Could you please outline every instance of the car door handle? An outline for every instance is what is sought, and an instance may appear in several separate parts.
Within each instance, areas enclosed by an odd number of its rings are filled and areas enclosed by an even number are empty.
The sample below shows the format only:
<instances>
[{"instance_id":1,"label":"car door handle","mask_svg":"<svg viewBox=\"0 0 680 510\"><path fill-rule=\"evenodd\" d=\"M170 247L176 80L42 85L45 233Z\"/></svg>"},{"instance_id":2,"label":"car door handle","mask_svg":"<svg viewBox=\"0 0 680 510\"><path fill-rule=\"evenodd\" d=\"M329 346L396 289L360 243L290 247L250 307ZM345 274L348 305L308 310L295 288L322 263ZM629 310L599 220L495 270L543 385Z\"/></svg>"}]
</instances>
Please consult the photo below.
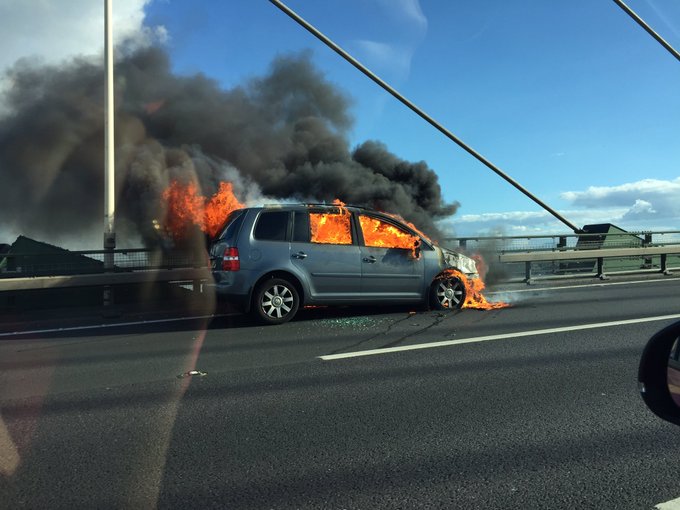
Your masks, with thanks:
<instances>
[{"instance_id":1,"label":"car door handle","mask_svg":"<svg viewBox=\"0 0 680 510\"><path fill-rule=\"evenodd\" d=\"M293 258L300 259L305 259L307 256L307 254L301 251L292 255Z\"/></svg>"},{"instance_id":2,"label":"car door handle","mask_svg":"<svg viewBox=\"0 0 680 510\"><path fill-rule=\"evenodd\" d=\"M371 263L375 263L377 259L373 256L368 256L370 257L364 257L363 260L364 262Z\"/></svg>"}]
</instances>

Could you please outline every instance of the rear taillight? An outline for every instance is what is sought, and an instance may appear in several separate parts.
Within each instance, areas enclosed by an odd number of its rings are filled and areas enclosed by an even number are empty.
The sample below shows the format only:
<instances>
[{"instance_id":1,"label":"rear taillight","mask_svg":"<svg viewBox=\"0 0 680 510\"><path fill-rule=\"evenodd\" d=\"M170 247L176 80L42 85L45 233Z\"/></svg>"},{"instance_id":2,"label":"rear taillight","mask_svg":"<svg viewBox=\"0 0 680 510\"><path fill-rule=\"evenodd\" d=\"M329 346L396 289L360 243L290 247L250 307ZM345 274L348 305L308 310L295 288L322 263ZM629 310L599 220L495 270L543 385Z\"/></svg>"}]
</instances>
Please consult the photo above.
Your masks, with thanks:
<instances>
[{"instance_id":1,"label":"rear taillight","mask_svg":"<svg viewBox=\"0 0 680 510\"><path fill-rule=\"evenodd\" d=\"M236 271L240 270L240 263L238 249L234 247L226 247L223 255L222 268L223 271Z\"/></svg>"}]
</instances>

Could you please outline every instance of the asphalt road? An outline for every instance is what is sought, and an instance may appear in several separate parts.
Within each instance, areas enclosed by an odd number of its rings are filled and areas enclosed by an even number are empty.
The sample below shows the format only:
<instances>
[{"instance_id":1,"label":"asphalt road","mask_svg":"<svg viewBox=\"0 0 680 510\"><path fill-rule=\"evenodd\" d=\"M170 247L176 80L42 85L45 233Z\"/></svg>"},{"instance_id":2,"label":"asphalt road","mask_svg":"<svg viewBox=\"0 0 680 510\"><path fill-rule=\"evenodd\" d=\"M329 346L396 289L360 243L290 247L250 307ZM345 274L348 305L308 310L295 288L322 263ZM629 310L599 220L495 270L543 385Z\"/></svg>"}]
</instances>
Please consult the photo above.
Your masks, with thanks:
<instances>
[{"instance_id":1,"label":"asphalt road","mask_svg":"<svg viewBox=\"0 0 680 510\"><path fill-rule=\"evenodd\" d=\"M294 322L276 327L259 327L233 316L15 335L0 333L0 508L175 508L180 507L249 508L583 508L647 509L679 497L680 429L649 414L637 393L636 368L646 339L680 313L680 277L653 280L546 284L541 288L507 287L511 308L492 311L416 312L406 309L308 309ZM200 374L179 377L192 369Z\"/></svg>"}]
</instances>

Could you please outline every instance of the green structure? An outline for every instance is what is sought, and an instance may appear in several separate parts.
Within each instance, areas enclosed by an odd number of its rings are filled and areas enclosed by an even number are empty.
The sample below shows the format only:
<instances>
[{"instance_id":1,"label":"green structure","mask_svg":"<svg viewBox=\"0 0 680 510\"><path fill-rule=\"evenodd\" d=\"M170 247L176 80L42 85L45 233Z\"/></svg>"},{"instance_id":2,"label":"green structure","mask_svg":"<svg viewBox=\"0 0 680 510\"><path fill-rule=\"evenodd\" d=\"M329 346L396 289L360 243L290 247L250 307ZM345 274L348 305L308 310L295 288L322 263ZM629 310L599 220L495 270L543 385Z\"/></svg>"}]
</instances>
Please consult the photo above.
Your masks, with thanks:
<instances>
[{"instance_id":1,"label":"green structure","mask_svg":"<svg viewBox=\"0 0 680 510\"><path fill-rule=\"evenodd\" d=\"M645 239L630 233L610 223L585 225L583 228L584 234L579 235L575 246L575 250L587 250L617 248L633 248L645 246ZM605 261L606 269L613 272L648 268L652 267L653 262L651 258L635 257L609 258ZM597 271L597 261L594 259L571 262L562 262L559 266L560 271L592 273Z\"/></svg>"},{"instance_id":2,"label":"green structure","mask_svg":"<svg viewBox=\"0 0 680 510\"><path fill-rule=\"evenodd\" d=\"M0 274L18 276L66 275L74 274L103 272L103 262L47 243L42 242L20 235L12 245L0 252Z\"/></svg>"}]
</instances>

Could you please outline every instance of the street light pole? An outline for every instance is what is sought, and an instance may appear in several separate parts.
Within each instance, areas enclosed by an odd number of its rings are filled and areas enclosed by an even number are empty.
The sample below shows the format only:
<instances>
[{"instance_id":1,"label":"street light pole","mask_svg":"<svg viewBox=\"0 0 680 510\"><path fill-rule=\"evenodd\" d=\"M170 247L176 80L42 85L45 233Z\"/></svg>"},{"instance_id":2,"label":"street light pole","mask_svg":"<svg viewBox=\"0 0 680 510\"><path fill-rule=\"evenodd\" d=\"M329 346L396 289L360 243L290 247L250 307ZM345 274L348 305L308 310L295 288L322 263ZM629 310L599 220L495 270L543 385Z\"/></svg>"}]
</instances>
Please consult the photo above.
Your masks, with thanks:
<instances>
[{"instance_id":1,"label":"street light pole","mask_svg":"<svg viewBox=\"0 0 680 510\"><path fill-rule=\"evenodd\" d=\"M114 140L114 96L113 63L112 18L112 0L105 0L105 79L106 83L105 90L106 99L105 106L105 184L104 199L105 205L104 248L107 252L104 258L104 265L106 270L112 270L114 266L114 256L113 251L116 245L115 232L115 163Z\"/></svg>"}]
</instances>

